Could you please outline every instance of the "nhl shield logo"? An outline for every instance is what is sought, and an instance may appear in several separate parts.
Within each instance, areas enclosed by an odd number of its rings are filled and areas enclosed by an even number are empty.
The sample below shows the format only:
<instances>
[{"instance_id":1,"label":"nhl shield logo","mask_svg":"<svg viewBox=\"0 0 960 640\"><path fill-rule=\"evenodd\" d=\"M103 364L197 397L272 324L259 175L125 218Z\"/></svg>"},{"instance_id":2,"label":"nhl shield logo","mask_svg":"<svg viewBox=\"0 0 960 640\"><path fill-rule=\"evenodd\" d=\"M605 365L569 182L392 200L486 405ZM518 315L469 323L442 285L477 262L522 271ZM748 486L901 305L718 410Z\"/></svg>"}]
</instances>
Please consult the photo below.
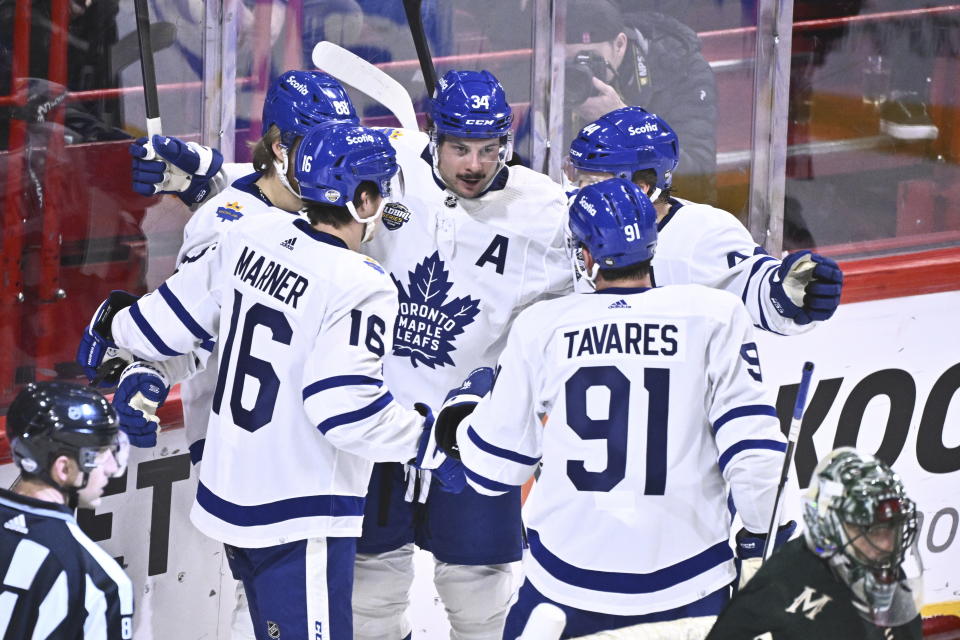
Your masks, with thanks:
<instances>
[{"instance_id":1,"label":"nhl shield logo","mask_svg":"<svg viewBox=\"0 0 960 640\"><path fill-rule=\"evenodd\" d=\"M332 203L336 203L340 199L341 195L340 192L334 189L327 189L324 193L325 199Z\"/></svg>"},{"instance_id":2,"label":"nhl shield logo","mask_svg":"<svg viewBox=\"0 0 960 640\"><path fill-rule=\"evenodd\" d=\"M444 202L445 206L449 208L454 208L458 205L458 200L456 196L452 195L447 195Z\"/></svg>"},{"instance_id":3,"label":"nhl shield logo","mask_svg":"<svg viewBox=\"0 0 960 640\"><path fill-rule=\"evenodd\" d=\"M266 622L267 629L267 633L270 638L275 640L280 638L280 630L279 626L276 622L270 621Z\"/></svg>"},{"instance_id":4,"label":"nhl shield logo","mask_svg":"<svg viewBox=\"0 0 960 640\"><path fill-rule=\"evenodd\" d=\"M382 216L382 220L385 227L390 230L396 230L410 219L411 211L403 204L395 202L389 202L384 208Z\"/></svg>"}]
</instances>

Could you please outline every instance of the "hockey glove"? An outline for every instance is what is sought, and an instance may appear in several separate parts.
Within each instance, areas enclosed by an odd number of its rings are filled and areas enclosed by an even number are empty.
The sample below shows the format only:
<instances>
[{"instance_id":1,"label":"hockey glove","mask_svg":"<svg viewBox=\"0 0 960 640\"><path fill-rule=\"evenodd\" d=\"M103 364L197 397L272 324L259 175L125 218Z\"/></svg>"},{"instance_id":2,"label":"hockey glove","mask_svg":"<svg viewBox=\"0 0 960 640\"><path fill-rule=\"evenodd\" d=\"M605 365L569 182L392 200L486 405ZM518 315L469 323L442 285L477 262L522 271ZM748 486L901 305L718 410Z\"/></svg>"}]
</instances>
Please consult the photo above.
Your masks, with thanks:
<instances>
[{"instance_id":1,"label":"hockey glove","mask_svg":"<svg viewBox=\"0 0 960 640\"><path fill-rule=\"evenodd\" d=\"M218 150L191 142L184 142L176 138L154 135L150 145L145 138L140 138L129 147L132 159L133 190L142 195L150 196L162 193L175 193L188 207L201 202L208 196L210 179L219 172L223 162L222 156Z\"/></svg>"},{"instance_id":2,"label":"hockey glove","mask_svg":"<svg viewBox=\"0 0 960 640\"><path fill-rule=\"evenodd\" d=\"M432 412L426 404L416 403L414 408L424 416L424 427L418 445L418 451L416 459L410 464L418 469L428 471L441 483L441 490L452 493L460 493L466 484L466 479L462 463L458 459L446 455L442 449L438 447L435 435L435 423Z\"/></svg>"},{"instance_id":3,"label":"hockey glove","mask_svg":"<svg viewBox=\"0 0 960 640\"><path fill-rule=\"evenodd\" d=\"M114 317L119 311L134 304L138 298L124 291L115 290L98 308L83 334L78 349L76 359L93 386L113 386L118 381L121 371L133 358L129 353L115 345L112 338L111 324Z\"/></svg>"},{"instance_id":4,"label":"hockey glove","mask_svg":"<svg viewBox=\"0 0 960 640\"><path fill-rule=\"evenodd\" d=\"M739 589L743 588L761 566L763 561L763 552L767 534L758 534L750 532L745 529L740 529L736 535L736 550L739 568ZM780 525L775 536L774 549L778 548L788 541L795 531L797 526L796 522L792 520L784 524Z\"/></svg>"},{"instance_id":5,"label":"hockey glove","mask_svg":"<svg viewBox=\"0 0 960 640\"><path fill-rule=\"evenodd\" d=\"M161 371L147 362L136 361L125 368L121 374L113 400L113 405L118 414L121 429L126 432L132 445L138 447L151 447L156 445L159 419L155 414L156 409L164 403L171 387Z\"/></svg>"},{"instance_id":6,"label":"hockey glove","mask_svg":"<svg viewBox=\"0 0 960 640\"><path fill-rule=\"evenodd\" d=\"M814 321L825 320L832 316L839 304L842 290L843 274L836 262L830 258L808 251L801 251L787 255L771 281L771 298L775 307L782 316L793 319L797 324L804 325Z\"/></svg>"},{"instance_id":7,"label":"hockey glove","mask_svg":"<svg viewBox=\"0 0 960 640\"><path fill-rule=\"evenodd\" d=\"M464 418L471 414L482 397L489 393L493 386L495 378L493 369L489 367L482 367L472 371L460 386L449 391L439 412L435 429L436 433L436 440L440 448L454 458L459 459L460 456L456 438L459 425Z\"/></svg>"}]
</instances>

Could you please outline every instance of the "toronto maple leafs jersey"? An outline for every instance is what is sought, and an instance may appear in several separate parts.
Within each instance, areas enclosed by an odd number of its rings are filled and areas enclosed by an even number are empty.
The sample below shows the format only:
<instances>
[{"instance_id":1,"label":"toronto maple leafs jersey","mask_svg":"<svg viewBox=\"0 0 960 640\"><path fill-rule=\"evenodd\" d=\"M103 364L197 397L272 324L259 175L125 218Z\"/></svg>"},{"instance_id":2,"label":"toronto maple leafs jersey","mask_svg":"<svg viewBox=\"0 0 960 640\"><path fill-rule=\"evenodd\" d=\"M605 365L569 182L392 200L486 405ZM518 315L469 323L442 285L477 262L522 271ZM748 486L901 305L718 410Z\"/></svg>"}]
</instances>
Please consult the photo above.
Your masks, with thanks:
<instances>
[{"instance_id":1,"label":"toronto maple leafs jersey","mask_svg":"<svg viewBox=\"0 0 960 640\"><path fill-rule=\"evenodd\" d=\"M739 299L726 292L693 284L649 289L610 289L541 302L519 314L499 361L495 386L458 429L457 440L469 483L481 493L495 494L525 483L542 461L540 474L522 510L530 545L524 556L525 575L542 594L565 605L615 615L638 615L676 608L704 597L732 582L736 572L728 540L731 523L726 501L728 485L745 526L754 532L767 530L786 446L770 396L762 384L761 368L750 320Z\"/></svg>"},{"instance_id":2,"label":"toronto maple leafs jersey","mask_svg":"<svg viewBox=\"0 0 960 640\"><path fill-rule=\"evenodd\" d=\"M229 187L207 200L190 218L184 228L184 238L177 260L178 266L195 261L207 251L214 247L223 233L236 221L266 214L278 216L282 219L297 215L275 207L265 197L255 183L263 175L252 171L252 165L232 165L234 172L243 168L246 174L237 178ZM191 460L196 464L202 456L205 435L217 380L218 349L215 344L204 344L195 354L205 361L205 366L190 378L181 383L181 399L184 417L184 424Z\"/></svg>"},{"instance_id":3,"label":"toronto maple leafs jersey","mask_svg":"<svg viewBox=\"0 0 960 640\"><path fill-rule=\"evenodd\" d=\"M305 219L295 217L261 216L235 223L221 238L218 248L187 264L157 289L114 317L112 335L138 357L155 360L178 356L215 337L220 342L221 355L192 521L206 536L241 547L263 547L310 537L360 535L365 491L373 461L407 461L414 456L423 421L419 413L400 407L383 383L381 359L390 348L397 309L396 288L379 263L351 250L337 237L314 230Z\"/></svg>"},{"instance_id":4,"label":"toronto maple leafs jersey","mask_svg":"<svg viewBox=\"0 0 960 640\"><path fill-rule=\"evenodd\" d=\"M775 309L770 294L771 283L777 276L781 261L769 255L755 243L746 228L731 214L711 206L671 198L671 210L658 224L658 242L652 263L654 283L658 286L673 284L700 284L728 291L738 296L746 307L755 326L764 330L787 335L803 333L813 328L817 323L799 325L792 319L784 317Z\"/></svg>"},{"instance_id":5,"label":"toronto maple leafs jersey","mask_svg":"<svg viewBox=\"0 0 960 640\"><path fill-rule=\"evenodd\" d=\"M399 309L391 357L385 358L385 375L398 399L404 402L423 401L437 408L448 390L458 385L474 367L494 364L505 343L507 330L519 311L537 300L556 296L573 289L572 271L564 247L564 228L567 219L566 198L561 187L547 177L521 166L502 169L485 194L472 200L458 197L435 178L426 134L405 130L389 132L406 185L400 202L386 205L379 234L366 248L389 272L399 292Z\"/></svg>"}]
</instances>

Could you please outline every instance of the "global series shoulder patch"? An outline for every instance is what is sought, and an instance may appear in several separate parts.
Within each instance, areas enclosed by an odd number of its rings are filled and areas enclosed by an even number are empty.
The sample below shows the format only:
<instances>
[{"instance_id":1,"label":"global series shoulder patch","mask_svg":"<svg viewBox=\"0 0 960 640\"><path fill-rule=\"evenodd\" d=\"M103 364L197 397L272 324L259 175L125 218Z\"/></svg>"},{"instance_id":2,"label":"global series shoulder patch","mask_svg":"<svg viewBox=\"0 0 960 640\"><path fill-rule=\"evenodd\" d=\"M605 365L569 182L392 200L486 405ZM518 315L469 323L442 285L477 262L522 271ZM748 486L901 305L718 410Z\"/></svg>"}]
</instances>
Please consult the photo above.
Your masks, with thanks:
<instances>
[{"instance_id":1,"label":"global series shoulder patch","mask_svg":"<svg viewBox=\"0 0 960 640\"><path fill-rule=\"evenodd\" d=\"M382 216L382 220L385 227L389 230L396 230L410 219L411 212L407 206L397 202L390 202L385 205Z\"/></svg>"},{"instance_id":2,"label":"global series shoulder patch","mask_svg":"<svg viewBox=\"0 0 960 640\"><path fill-rule=\"evenodd\" d=\"M377 262L371 258L367 257L364 261L364 265L365 264L381 274L385 274L385 271L381 265Z\"/></svg>"},{"instance_id":3,"label":"global series shoulder patch","mask_svg":"<svg viewBox=\"0 0 960 640\"><path fill-rule=\"evenodd\" d=\"M240 211L243 207L237 202L232 202L218 208L215 215L223 221L235 221L244 216Z\"/></svg>"}]
</instances>

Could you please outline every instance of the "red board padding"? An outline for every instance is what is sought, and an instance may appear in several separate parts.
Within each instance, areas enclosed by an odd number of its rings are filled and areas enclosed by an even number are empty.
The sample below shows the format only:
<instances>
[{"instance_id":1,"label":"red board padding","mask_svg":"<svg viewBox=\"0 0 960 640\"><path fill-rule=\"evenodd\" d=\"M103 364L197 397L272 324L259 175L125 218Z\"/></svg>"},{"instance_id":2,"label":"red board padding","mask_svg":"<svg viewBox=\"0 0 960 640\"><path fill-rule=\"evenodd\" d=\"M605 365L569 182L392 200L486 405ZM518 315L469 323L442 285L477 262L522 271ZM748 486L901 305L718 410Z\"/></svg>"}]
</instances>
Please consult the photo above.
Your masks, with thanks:
<instances>
[{"instance_id":1,"label":"red board padding","mask_svg":"<svg viewBox=\"0 0 960 640\"><path fill-rule=\"evenodd\" d=\"M960 617L953 615L938 615L923 619L923 636L925 640L960 640Z\"/></svg>"},{"instance_id":2,"label":"red board padding","mask_svg":"<svg viewBox=\"0 0 960 640\"><path fill-rule=\"evenodd\" d=\"M960 289L960 248L949 248L902 255L852 261L841 263L845 278L841 303L849 303L942 292Z\"/></svg>"}]
</instances>

